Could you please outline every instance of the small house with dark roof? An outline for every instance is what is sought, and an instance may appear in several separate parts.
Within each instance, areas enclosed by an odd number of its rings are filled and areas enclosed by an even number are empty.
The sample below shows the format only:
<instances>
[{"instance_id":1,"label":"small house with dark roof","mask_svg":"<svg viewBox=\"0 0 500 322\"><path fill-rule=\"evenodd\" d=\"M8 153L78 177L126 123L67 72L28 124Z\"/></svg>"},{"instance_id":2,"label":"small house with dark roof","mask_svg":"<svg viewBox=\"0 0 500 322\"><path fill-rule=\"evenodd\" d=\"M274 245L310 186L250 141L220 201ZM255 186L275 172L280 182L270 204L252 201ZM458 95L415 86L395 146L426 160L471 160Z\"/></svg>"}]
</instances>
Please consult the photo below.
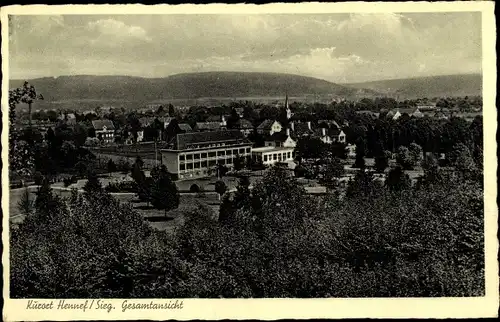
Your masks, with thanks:
<instances>
[{"instance_id":1,"label":"small house with dark roof","mask_svg":"<svg viewBox=\"0 0 500 322\"><path fill-rule=\"evenodd\" d=\"M233 163L236 158L242 156L247 159L251 157L252 143L237 129L235 130L227 130L200 132L194 132L178 134L171 140L165 148L160 150L162 157L162 162L178 180L205 177L212 175L217 165L223 165L229 168L233 168Z\"/></svg>"},{"instance_id":2,"label":"small house with dark roof","mask_svg":"<svg viewBox=\"0 0 500 322\"><path fill-rule=\"evenodd\" d=\"M236 127L246 136L248 136L253 130L253 124L249 121L245 119L239 119L236 124Z\"/></svg>"},{"instance_id":3,"label":"small house with dark roof","mask_svg":"<svg viewBox=\"0 0 500 322\"><path fill-rule=\"evenodd\" d=\"M93 120L92 123L93 128L95 131L96 136L100 141L105 143L108 144L114 142L114 136L115 128L113 122L110 120L105 119L103 120Z\"/></svg>"},{"instance_id":4,"label":"small house with dark roof","mask_svg":"<svg viewBox=\"0 0 500 322\"><path fill-rule=\"evenodd\" d=\"M283 127L278 121L274 120L267 119L262 122L257 128L257 132L260 134L267 135L271 135L274 133L281 132L283 129Z\"/></svg>"}]
</instances>

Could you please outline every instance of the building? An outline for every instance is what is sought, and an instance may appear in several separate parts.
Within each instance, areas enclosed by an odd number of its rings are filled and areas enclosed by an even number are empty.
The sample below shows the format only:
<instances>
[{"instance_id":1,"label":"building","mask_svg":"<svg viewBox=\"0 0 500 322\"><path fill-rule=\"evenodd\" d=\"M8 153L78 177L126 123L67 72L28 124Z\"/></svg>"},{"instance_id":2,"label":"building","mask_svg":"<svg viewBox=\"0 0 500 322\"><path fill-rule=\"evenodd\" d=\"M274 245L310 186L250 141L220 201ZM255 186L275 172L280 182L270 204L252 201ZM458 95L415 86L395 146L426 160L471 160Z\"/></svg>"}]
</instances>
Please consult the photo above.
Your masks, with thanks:
<instances>
[{"instance_id":1,"label":"building","mask_svg":"<svg viewBox=\"0 0 500 322\"><path fill-rule=\"evenodd\" d=\"M403 114L407 114L411 117L424 117L424 113L423 113L417 108L399 108L401 109L390 110L386 115L386 117L392 119L392 120L396 120L402 116Z\"/></svg>"},{"instance_id":2,"label":"building","mask_svg":"<svg viewBox=\"0 0 500 322\"><path fill-rule=\"evenodd\" d=\"M197 122L195 125L194 130L200 132L211 131L215 131L220 130L224 127L221 126L221 122Z\"/></svg>"},{"instance_id":3,"label":"building","mask_svg":"<svg viewBox=\"0 0 500 322\"><path fill-rule=\"evenodd\" d=\"M217 164L226 166L232 168L234 159L241 156L247 158L251 158L252 142L246 139L239 130L222 130L220 131L194 132L178 134L168 145L165 149L160 149L163 164L167 166L168 170L179 180L211 176Z\"/></svg>"},{"instance_id":4,"label":"building","mask_svg":"<svg viewBox=\"0 0 500 322\"><path fill-rule=\"evenodd\" d=\"M255 163L260 161L265 165L272 165L278 163L293 163L294 159L294 147L280 147L266 146L252 149L252 158Z\"/></svg>"},{"instance_id":5,"label":"building","mask_svg":"<svg viewBox=\"0 0 500 322\"><path fill-rule=\"evenodd\" d=\"M280 132L283 130L283 126L277 121L267 119L269 120L264 120L257 128L257 132L260 134L267 135L271 135L274 133Z\"/></svg>"},{"instance_id":6,"label":"building","mask_svg":"<svg viewBox=\"0 0 500 322\"><path fill-rule=\"evenodd\" d=\"M358 115L364 115L372 118L373 119L378 119L380 115L380 113L375 112L367 110L362 110L354 112Z\"/></svg>"},{"instance_id":7,"label":"building","mask_svg":"<svg viewBox=\"0 0 500 322\"><path fill-rule=\"evenodd\" d=\"M293 135L298 138L308 136L314 135L314 132L310 121L306 121L308 122L290 122L289 126L290 126L291 131L292 135Z\"/></svg>"},{"instance_id":8,"label":"building","mask_svg":"<svg viewBox=\"0 0 500 322\"><path fill-rule=\"evenodd\" d=\"M333 126L329 127L321 126L320 128L316 129L315 134L318 138L325 143L329 144L337 142L341 143L345 143L346 141L346 136L344 132L340 129L340 127Z\"/></svg>"},{"instance_id":9,"label":"building","mask_svg":"<svg viewBox=\"0 0 500 322\"><path fill-rule=\"evenodd\" d=\"M243 134L246 138L253 130L253 124L249 121L245 119L242 119L240 118L237 123L236 126Z\"/></svg>"},{"instance_id":10,"label":"building","mask_svg":"<svg viewBox=\"0 0 500 322\"><path fill-rule=\"evenodd\" d=\"M285 130L280 132L274 133L271 135L265 138L265 146L268 147L289 147L293 148L296 146L296 142L292 138L290 134L290 129L288 128Z\"/></svg>"},{"instance_id":11,"label":"building","mask_svg":"<svg viewBox=\"0 0 500 322\"><path fill-rule=\"evenodd\" d=\"M114 142L114 136L115 128L113 122L110 120L92 120L92 125L95 131L96 137L102 142L106 144L108 144Z\"/></svg>"}]
</instances>

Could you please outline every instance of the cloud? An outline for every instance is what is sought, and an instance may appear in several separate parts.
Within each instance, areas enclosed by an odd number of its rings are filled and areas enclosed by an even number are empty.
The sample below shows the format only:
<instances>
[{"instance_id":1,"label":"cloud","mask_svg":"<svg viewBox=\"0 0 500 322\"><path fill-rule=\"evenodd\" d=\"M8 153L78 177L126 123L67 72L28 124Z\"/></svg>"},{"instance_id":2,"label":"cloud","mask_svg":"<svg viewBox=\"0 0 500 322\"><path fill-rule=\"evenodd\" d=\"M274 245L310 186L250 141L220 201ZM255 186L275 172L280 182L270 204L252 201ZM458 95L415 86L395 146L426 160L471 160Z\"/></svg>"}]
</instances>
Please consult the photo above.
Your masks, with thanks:
<instances>
[{"instance_id":1,"label":"cloud","mask_svg":"<svg viewBox=\"0 0 500 322\"><path fill-rule=\"evenodd\" d=\"M10 52L10 70L18 75L63 74L93 73L100 74L123 74L150 77L161 77L181 72L220 70L281 72L301 74L339 82L349 82L388 78L401 78L419 75L434 75L481 71L481 13L395 13L373 14L327 14L231 15L117 15L15 16L11 25Z\"/></svg>"},{"instance_id":2,"label":"cloud","mask_svg":"<svg viewBox=\"0 0 500 322\"><path fill-rule=\"evenodd\" d=\"M90 21L86 27L96 37L91 39L92 45L109 46L123 45L125 43L132 41L149 42L153 41L147 34L146 30L139 26L127 25L124 22L112 19L102 19L95 21Z\"/></svg>"}]
</instances>

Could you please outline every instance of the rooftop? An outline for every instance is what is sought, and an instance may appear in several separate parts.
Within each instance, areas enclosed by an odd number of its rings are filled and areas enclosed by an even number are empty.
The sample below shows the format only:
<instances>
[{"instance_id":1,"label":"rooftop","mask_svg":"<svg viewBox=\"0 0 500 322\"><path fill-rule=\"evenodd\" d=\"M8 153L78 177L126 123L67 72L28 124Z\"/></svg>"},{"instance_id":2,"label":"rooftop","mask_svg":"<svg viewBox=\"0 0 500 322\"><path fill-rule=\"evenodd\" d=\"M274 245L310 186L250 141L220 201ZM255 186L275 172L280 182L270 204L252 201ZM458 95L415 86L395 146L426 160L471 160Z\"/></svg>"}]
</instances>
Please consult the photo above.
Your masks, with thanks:
<instances>
[{"instance_id":1,"label":"rooftop","mask_svg":"<svg viewBox=\"0 0 500 322\"><path fill-rule=\"evenodd\" d=\"M183 133L179 134L174 138L173 142L173 149L178 150L182 150L194 148L195 145L201 145L213 143L220 143L225 142L233 144L237 144L250 143L243 135L239 130L222 130L218 131L196 132Z\"/></svg>"},{"instance_id":2,"label":"rooftop","mask_svg":"<svg viewBox=\"0 0 500 322\"><path fill-rule=\"evenodd\" d=\"M263 152L270 152L277 151L275 152L284 151L292 151L295 149L292 147L275 147L267 146L269 147L264 147L252 148L252 152L262 153Z\"/></svg>"}]
</instances>

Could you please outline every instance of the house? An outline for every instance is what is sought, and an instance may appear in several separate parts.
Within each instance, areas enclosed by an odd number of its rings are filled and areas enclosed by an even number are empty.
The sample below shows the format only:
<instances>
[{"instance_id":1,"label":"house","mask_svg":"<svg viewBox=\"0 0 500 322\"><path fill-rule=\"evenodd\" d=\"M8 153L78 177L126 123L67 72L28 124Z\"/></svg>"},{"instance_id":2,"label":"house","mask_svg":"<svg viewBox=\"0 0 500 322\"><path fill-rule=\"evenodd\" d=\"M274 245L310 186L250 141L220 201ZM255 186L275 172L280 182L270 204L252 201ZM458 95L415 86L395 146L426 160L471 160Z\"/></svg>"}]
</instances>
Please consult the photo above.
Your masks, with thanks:
<instances>
[{"instance_id":1,"label":"house","mask_svg":"<svg viewBox=\"0 0 500 322\"><path fill-rule=\"evenodd\" d=\"M249 121L245 119L241 119L241 117L236 124L236 126L244 135L246 138L253 130L253 124Z\"/></svg>"},{"instance_id":2,"label":"house","mask_svg":"<svg viewBox=\"0 0 500 322\"><path fill-rule=\"evenodd\" d=\"M241 156L248 159L251 157L252 142L245 138L239 130L220 130L218 131L196 132L177 134L169 143L166 148L160 150L162 158L162 162L176 178L180 180L210 176L217 164L226 166L231 168L235 159Z\"/></svg>"},{"instance_id":3,"label":"house","mask_svg":"<svg viewBox=\"0 0 500 322\"><path fill-rule=\"evenodd\" d=\"M236 108L235 109L236 112L240 118L243 118L244 114L244 108L238 107Z\"/></svg>"},{"instance_id":4,"label":"house","mask_svg":"<svg viewBox=\"0 0 500 322\"><path fill-rule=\"evenodd\" d=\"M208 123L213 123L217 122L220 123L220 128L223 128L227 127L227 120L229 117L229 115L212 115L208 117L206 121Z\"/></svg>"},{"instance_id":5,"label":"house","mask_svg":"<svg viewBox=\"0 0 500 322\"><path fill-rule=\"evenodd\" d=\"M257 128L257 132L264 135L271 135L274 133L280 132L283 130L283 126L277 121L267 119L269 120L264 120Z\"/></svg>"},{"instance_id":6,"label":"house","mask_svg":"<svg viewBox=\"0 0 500 322\"><path fill-rule=\"evenodd\" d=\"M345 143L346 141L346 136L344 132L340 128L335 126L329 127L321 126L321 127L315 130L315 136L325 143L329 144L337 142L341 143Z\"/></svg>"},{"instance_id":7,"label":"house","mask_svg":"<svg viewBox=\"0 0 500 322\"><path fill-rule=\"evenodd\" d=\"M338 123L334 120L319 120L318 122L318 126L320 127L325 126L329 128L333 126L339 128L341 128Z\"/></svg>"},{"instance_id":8,"label":"house","mask_svg":"<svg viewBox=\"0 0 500 322\"><path fill-rule=\"evenodd\" d=\"M108 144L114 142L114 136L115 128L113 122L110 120L103 119L105 120L93 120L92 123L93 128L95 131L96 136L100 141L105 143Z\"/></svg>"},{"instance_id":9,"label":"house","mask_svg":"<svg viewBox=\"0 0 500 322\"><path fill-rule=\"evenodd\" d=\"M290 134L290 130L288 127L286 130L279 132L274 133L271 135L265 138L265 146L268 147L289 147L293 148L296 146L296 142L292 138Z\"/></svg>"},{"instance_id":10,"label":"house","mask_svg":"<svg viewBox=\"0 0 500 322\"><path fill-rule=\"evenodd\" d=\"M448 118L448 117L444 112L440 111L437 111L430 116L436 119L447 120Z\"/></svg>"},{"instance_id":11,"label":"house","mask_svg":"<svg viewBox=\"0 0 500 322\"><path fill-rule=\"evenodd\" d=\"M392 120L396 120L402 116L403 114L407 114L411 117L424 117L424 113L423 113L417 108L397 108L399 109L394 109L389 111L386 115L386 117L392 119Z\"/></svg>"},{"instance_id":12,"label":"house","mask_svg":"<svg viewBox=\"0 0 500 322\"><path fill-rule=\"evenodd\" d=\"M306 136L310 136L314 134L314 132L311 126L311 122L309 121L305 123L301 122L290 122L290 129L293 136L297 137L297 138Z\"/></svg>"},{"instance_id":13,"label":"house","mask_svg":"<svg viewBox=\"0 0 500 322\"><path fill-rule=\"evenodd\" d=\"M220 122L197 122L195 125L194 130L200 132L211 131L215 131L223 129Z\"/></svg>"},{"instance_id":14,"label":"house","mask_svg":"<svg viewBox=\"0 0 500 322\"><path fill-rule=\"evenodd\" d=\"M350 158L355 158L356 156L356 146L352 144L348 144L346 148L347 152L347 157Z\"/></svg>"}]
</instances>

